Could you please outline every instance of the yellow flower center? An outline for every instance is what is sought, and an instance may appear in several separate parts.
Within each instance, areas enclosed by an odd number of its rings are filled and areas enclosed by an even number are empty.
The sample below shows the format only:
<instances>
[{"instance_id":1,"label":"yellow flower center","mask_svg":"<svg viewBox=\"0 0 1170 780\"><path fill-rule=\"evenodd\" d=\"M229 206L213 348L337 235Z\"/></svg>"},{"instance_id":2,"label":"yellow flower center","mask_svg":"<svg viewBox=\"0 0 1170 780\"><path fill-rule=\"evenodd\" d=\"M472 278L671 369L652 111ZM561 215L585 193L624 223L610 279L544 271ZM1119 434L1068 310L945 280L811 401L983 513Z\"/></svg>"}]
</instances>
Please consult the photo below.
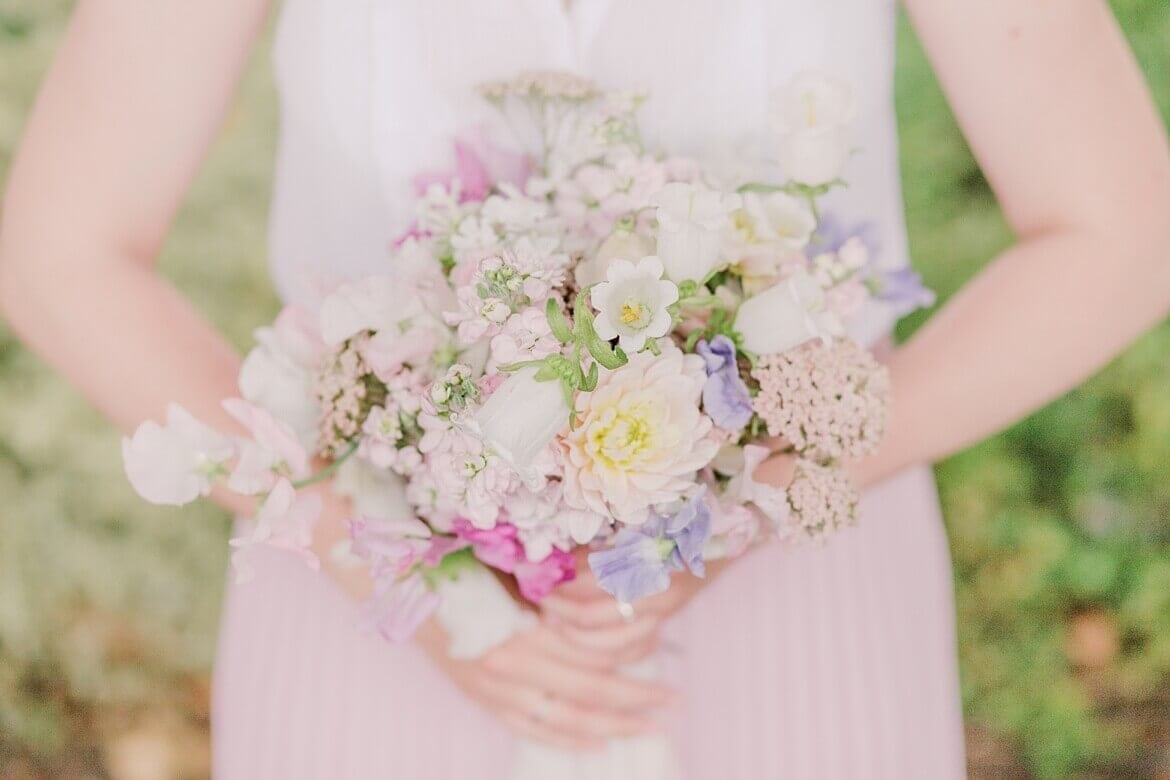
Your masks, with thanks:
<instances>
[{"instance_id":1,"label":"yellow flower center","mask_svg":"<svg viewBox=\"0 0 1170 780\"><path fill-rule=\"evenodd\" d=\"M588 436L589 449L594 453L596 463L604 468L616 470L626 470L637 464L645 454L654 452L657 448L657 433L652 406L646 401L619 408L611 408L589 429Z\"/></svg>"},{"instance_id":2,"label":"yellow flower center","mask_svg":"<svg viewBox=\"0 0 1170 780\"><path fill-rule=\"evenodd\" d=\"M619 317L622 323L628 326L635 327L645 327L648 323L650 313L648 307L641 301L635 298L629 298L621 305Z\"/></svg>"},{"instance_id":3,"label":"yellow flower center","mask_svg":"<svg viewBox=\"0 0 1170 780\"><path fill-rule=\"evenodd\" d=\"M812 128L816 126L817 122L816 99L811 93L805 95L804 99L806 106L806 120L808 128Z\"/></svg>"}]
</instances>

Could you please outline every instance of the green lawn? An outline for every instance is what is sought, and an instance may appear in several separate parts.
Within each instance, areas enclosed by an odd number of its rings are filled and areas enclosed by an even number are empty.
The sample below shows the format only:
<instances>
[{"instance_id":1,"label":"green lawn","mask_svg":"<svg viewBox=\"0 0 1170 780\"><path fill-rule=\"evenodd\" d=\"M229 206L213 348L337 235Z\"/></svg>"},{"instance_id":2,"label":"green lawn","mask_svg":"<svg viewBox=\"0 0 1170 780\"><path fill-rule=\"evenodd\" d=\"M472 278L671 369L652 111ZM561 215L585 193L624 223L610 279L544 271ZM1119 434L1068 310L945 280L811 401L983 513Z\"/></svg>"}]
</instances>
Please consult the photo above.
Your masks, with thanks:
<instances>
[{"instance_id":1,"label":"green lawn","mask_svg":"<svg viewBox=\"0 0 1170 780\"><path fill-rule=\"evenodd\" d=\"M1170 778L1170 328L1164 324L1083 387L996 438L938 466L955 561L964 687L973 777ZM136 762L169 761L168 778L206 775L207 680L226 559L227 520L207 507L159 513L133 498L120 472L116 433L0 327L0 706L0 777L133 777ZM275 128L275 105L266 63L258 58L246 81L242 96L164 251L163 268L241 348L277 308L265 271L264 218ZM903 123L903 169L913 254L929 283L946 296L954 291L1011 238L911 35L906 32L899 53L899 108ZM0 1L0 182L33 95L72 4L63 0ZM1170 112L1170 7L1162 0L1118 0L1113 4L1151 79L1165 116Z\"/></svg>"}]
</instances>

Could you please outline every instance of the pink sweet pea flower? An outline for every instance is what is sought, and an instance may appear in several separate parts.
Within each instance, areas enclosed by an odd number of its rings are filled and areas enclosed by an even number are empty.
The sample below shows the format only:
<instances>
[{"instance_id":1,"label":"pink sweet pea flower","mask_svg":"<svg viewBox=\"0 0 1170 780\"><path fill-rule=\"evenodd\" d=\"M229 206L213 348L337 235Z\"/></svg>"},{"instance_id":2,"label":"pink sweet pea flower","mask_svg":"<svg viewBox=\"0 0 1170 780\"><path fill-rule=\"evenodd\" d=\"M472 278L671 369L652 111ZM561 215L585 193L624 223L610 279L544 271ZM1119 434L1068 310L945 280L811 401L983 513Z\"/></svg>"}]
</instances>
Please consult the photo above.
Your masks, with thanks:
<instances>
[{"instance_id":1,"label":"pink sweet pea flower","mask_svg":"<svg viewBox=\"0 0 1170 780\"><path fill-rule=\"evenodd\" d=\"M210 493L212 477L234 456L235 450L231 440L200 422L178 404L170 404L167 409L167 419L164 427L153 421L143 422L131 437L123 437L122 444L124 465L130 484L143 499L156 504L181 506Z\"/></svg>"},{"instance_id":2,"label":"pink sweet pea flower","mask_svg":"<svg viewBox=\"0 0 1170 780\"><path fill-rule=\"evenodd\" d=\"M488 566L515 576L522 595L531 602L537 603L547 596L559 584L574 579L576 572L575 560L571 554L556 548L540 561L529 561L519 540L517 528L509 523L498 523L490 530L477 528L464 518L455 518L452 527L456 535L470 543L477 559Z\"/></svg>"},{"instance_id":3,"label":"pink sweet pea flower","mask_svg":"<svg viewBox=\"0 0 1170 780\"><path fill-rule=\"evenodd\" d=\"M550 594L557 585L576 579L576 565L572 554L554 547L547 557L538 562L523 560L518 563L514 571L521 594L528 600L534 603L538 603Z\"/></svg>"},{"instance_id":4,"label":"pink sweet pea flower","mask_svg":"<svg viewBox=\"0 0 1170 780\"><path fill-rule=\"evenodd\" d=\"M287 424L276 418L266 409L241 399L227 399L222 402L223 408L252 434L252 439L243 439L238 442L239 456L228 482L229 488L241 494L252 495L273 489L279 475L283 474L295 480L307 477L310 472L309 458L295 431Z\"/></svg>"},{"instance_id":5,"label":"pink sweet pea flower","mask_svg":"<svg viewBox=\"0 0 1170 780\"><path fill-rule=\"evenodd\" d=\"M454 142L455 170L425 172L414 177L412 184L419 195L423 195L432 184L439 184L450 190L455 180L459 182L460 191L459 196L460 203L483 201L496 183L505 182L521 188L532 172L532 165L527 156L509 151L492 143L482 128L478 128L474 131L465 134Z\"/></svg>"},{"instance_id":6,"label":"pink sweet pea flower","mask_svg":"<svg viewBox=\"0 0 1170 780\"><path fill-rule=\"evenodd\" d=\"M388 581L383 580L375 584L375 591L367 607L367 625L387 640L396 643L408 640L438 607L441 600L439 594L429 589L421 575L415 574L405 579Z\"/></svg>"},{"instance_id":7,"label":"pink sweet pea flower","mask_svg":"<svg viewBox=\"0 0 1170 780\"><path fill-rule=\"evenodd\" d=\"M254 578L254 569L249 560L255 546L262 544L296 553L312 569L319 569L319 560L310 548L312 541L312 529L322 509L322 498L316 493L297 493L288 479L280 478L264 501L250 533L231 540L230 545L236 548L232 560L237 582L246 582Z\"/></svg>"}]
</instances>

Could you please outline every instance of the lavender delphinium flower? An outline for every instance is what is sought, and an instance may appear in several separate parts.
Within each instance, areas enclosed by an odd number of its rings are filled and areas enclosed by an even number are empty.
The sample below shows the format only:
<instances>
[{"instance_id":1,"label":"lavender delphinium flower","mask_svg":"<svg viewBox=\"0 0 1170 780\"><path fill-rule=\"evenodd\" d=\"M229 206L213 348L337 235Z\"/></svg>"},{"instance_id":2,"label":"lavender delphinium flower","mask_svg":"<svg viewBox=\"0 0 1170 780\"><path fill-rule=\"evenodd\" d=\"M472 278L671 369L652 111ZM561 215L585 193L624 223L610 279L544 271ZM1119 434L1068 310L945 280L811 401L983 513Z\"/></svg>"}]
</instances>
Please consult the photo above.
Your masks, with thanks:
<instances>
[{"instance_id":1,"label":"lavender delphinium flower","mask_svg":"<svg viewBox=\"0 0 1170 780\"><path fill-rule=\"evenodd\" d=\"M624 528L616 535L613 548L590 553L589 564L601 588L625 604L664 591L670 586L670 571L688 569L698 577L706 573L701 551L712 533L710 512L703 499L703 494L699 493L674 514L666 517L653 512L645 524L637 528Z\"/></svg>"},{"instance_id":2,"label":"lavender delphinium flower","mask_svg":"<svg viewBox=\"0 0 1170 780\"><path fill-rule=\"evenodd\" d=\"M696 346L697 353L703 357L708 378L702 390L703 408L719 428L733 431L741 429L749 423L753 413L750 392L740 376L736 362L736 349L734 344L726 335L717 335L710 341L700 340Z\"/></svg>"},{"instance_id":3,"label":"lavender delphinium flower","mask_svg":"<svg viewBox=\"0 0 1170 780\"><path fill-rule=\"evenodd\" d=\"M876 298L890 305L896 317L900 318L920 308L928 308L934 305L936 298L935 293L923 285L921 275L909 267L892 270L875 271L866 279L866 283Z\"/></svg>"},{"instance_id":4,"label":"lavender delphinium flower","mask_svg":"<svg viewBox=\"0 0 1170 780\"><path fill-rule=\"evenodd\" d=\"M843 221L834 213L826 212L821 215L816 229L806 248L806 254L810 258L822 253L837 253L850 238L858 238L864 245L872 262L879 254L882 248L878 235L878 228L876 224L868 221L848 224Z\"/></svg>"}]
</instances>

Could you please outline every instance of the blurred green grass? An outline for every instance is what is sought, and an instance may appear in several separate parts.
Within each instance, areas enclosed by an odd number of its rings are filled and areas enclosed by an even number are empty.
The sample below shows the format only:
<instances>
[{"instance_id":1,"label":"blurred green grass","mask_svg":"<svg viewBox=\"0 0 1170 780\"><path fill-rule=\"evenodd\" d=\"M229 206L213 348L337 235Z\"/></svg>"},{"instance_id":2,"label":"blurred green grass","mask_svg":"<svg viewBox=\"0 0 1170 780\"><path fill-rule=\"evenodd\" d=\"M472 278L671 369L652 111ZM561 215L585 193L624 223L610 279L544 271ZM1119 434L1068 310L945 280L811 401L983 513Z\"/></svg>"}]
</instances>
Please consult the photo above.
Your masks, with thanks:
<instances>
[{"instance_id":1,"label":"blurred green grass","mask_svg":"<svg viewBox=\"0 0 1170 780\"><path fill-rule=\"evenodd\" d=\"M1162 325L1082 387L995 438L939 465L937 470L954 554L964 693L973 777L1104 778L1170 778L1170 325ZM0 777L198 777L206 775L207 682L225 566L226 517L207 506L159 513L133 498L121 474L114 431L0 326L0 759ZM164 249L162 269L240 346L277 310L265 269L265 220L276 112L267 62L258 56L243 85L242 94ZM914 39L904 26L898 57L898 95L907 208L913 254L930 285L947 297L1011 239ZM8 0L0 6L0 182L27 112L72 4L64 0ZM1164 116L1170 115L1170 7L1162 0L1117 0L1112 4L1148 75ZM905 336L925 318L919 315L901 329Z\"/></svg>"}]
</instances>

